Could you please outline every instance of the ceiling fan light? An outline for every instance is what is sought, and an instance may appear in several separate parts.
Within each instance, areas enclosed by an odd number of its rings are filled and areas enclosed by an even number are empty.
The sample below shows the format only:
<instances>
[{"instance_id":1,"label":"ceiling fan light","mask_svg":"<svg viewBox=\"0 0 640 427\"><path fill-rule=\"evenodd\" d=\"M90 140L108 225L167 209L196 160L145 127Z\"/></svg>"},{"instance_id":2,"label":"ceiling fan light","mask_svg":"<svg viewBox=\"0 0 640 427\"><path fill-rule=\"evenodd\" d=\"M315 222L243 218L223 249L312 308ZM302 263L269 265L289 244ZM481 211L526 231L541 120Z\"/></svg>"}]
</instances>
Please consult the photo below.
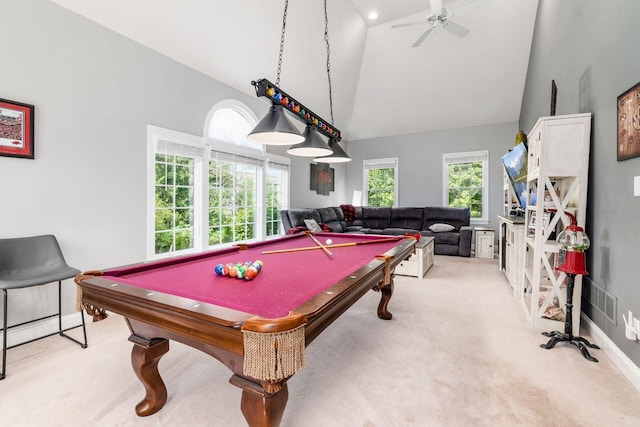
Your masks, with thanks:
<instances>
[{"instance_id":1,"label":"ceiling fan light","mask_svg":"<svg viewBox=\"0 0 640 427\"><path fill-rule=\"evenodd\" d=\"M307 125L304 132L303 131L304 142L294 145L287 150L288 154L304 157L316 157L329 155L333 153L329 145L315 130L314 126Z\"/></svg>"},{"instance_id":2,"label":"ceiling fan light","mask_svg":"<svg viewBox=\"0 0 640 427\"><path fill-rule=\"evenodd\" d=\"M265 116L247 136L249 140L267 145L290 145L299 143L304 141L304 137L300 134L298 130L285 115L282 105L274 104L270 107L269 112Z\"/></svg>"},{"instance_id":3,"label":"ceiling fan light","mask_svg":"<svg viewBox=\"0 0 640 427\"><path fill-rule=\"evenodd\" d=\"M353 161L344 150L340 146L336 140L332 139L329 142L329 146L332 150L332 154L328 156L315 158L314 161L320 163L343 163Z\"/></svg>"}]
</instances>

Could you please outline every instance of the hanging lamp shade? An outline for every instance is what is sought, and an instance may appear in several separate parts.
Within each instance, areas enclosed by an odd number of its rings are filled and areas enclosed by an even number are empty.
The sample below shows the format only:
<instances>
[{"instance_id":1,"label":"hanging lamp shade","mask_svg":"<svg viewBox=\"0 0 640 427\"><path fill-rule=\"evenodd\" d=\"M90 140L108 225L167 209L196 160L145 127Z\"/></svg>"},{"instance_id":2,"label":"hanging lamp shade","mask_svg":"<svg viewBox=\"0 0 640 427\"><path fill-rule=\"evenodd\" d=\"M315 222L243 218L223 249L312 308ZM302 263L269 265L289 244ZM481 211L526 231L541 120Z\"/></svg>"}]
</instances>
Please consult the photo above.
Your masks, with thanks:
<instances>
[{"instance_id":1,"label":"hanging lamp shade","mask_svg":"<svg viewBox=\"0 0 640 427\"><path fill-rule=\"evenodd\" d=\"M322 157L314 158L314 161L320 163L342 163L349 162L352 160L347 154L333 138L329 142L329 146L332 150L332 154L328 156Z\"/></svg>"},{"instance_id":2,"label":"hanging lamp shade","mask_svg":"<svg viewBox=\"0 0 640 427\"><path fill-rule=\"evenodd\" d=\"M304 137L300 134L298 130L286 116L282 105L273 104L267 114L247 136L249 140L268 145L288 145L297 144L304 141Z\"/></svg>"},{"instance_id":3,"label":"hanging lamp shade","mask_svg":"<svg viewBox=\"0 0 640 427\"><path fill-rule=\"evenodd\" d=\"M304 132L303 131L304 142L294 145L287 150L288 154L305 157L314 157L330 155L333 152L327 143L315 129L312 125L307 125Z\"/></svg>"}]
</instances>

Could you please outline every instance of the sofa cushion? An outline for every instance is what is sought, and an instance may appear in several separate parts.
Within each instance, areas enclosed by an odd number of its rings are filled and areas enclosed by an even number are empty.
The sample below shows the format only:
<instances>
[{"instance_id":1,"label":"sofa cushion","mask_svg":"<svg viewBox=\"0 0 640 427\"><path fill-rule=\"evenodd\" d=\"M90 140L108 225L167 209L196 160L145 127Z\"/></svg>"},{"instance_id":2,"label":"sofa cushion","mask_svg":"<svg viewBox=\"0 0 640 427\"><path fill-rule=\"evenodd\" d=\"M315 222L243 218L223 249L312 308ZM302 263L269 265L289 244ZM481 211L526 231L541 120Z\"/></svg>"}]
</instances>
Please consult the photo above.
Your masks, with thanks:
<instances>
[{"instance_id":1,"label":"sofa cushion","mask_svg":"<svg viewBox=\"0 0 640 427\"><path fill-rule=\"evenodd\" d=\"M438 223L443 223L453 225L457 231L463 226L468 226L470 223L470 208L432 207L424 207L422 230L428 230L431 225Z\"/></svg>"},{"instance_id":2,"label":"sofa cushion","mask_svg":"<svg viewBox=\"0 0 640 427\"><path fill-rule=\"evenodd\" d=\"M448 232L441 232L435 233L430 230L425 230L420 232L422 235L427 236L434 237L434 242L437 246L437 244L458 245L460 240L460 233L454 231Z\"/></svg>"},{"instance_id":3,"label":"sofa cushion","mask_svg":"<svg viewBox=\"0 0 640 427\"><path fill-rule=\"evenodd\" d=\"M383 234L384 230L385 229L367 228L361 228L363 229L359 230L361 233L368 234Z\"/></svg>"},{"instance_id":4,"label":"sofa cushion","mask_svg":"<svg viewBox=\"0 0 640 427\"><path fill-rule=\"evenodd\" d=\"M373 229L381 230L388 227L389 225L391 209L390 207L362 207L363 227Z\"/></svg>"},{"instance_id":5,"label":"sofa cushion","mask_svg":"<svg viewBox=\"0 0 640 427\"><path fill-rule=\"evenodd\" d=\"M328 207L326 208L318 208L317 210L320 216L322 223L327 225L330 230L334 232L344 232L344 220L340 209L337 210L333 207ZM340 211L340 214L337 212Z\"/></svg>"},{"instance_id":6,"label":"sofa cushion","mask_svg":"<svg viewBox=\"0 0 640 427\"><path fill-rule=\"evenodd\" d=\"M441 233L436 233L435 238L435 243L439 242L442 244L447 244L458 245L459 243L460 238L460 234L456 232L439 232Z\"/></svg>"},{"instance_id":7,"label":"sofa cushion","mask_svg":"<svg viewBox=\"0 0 640 427\"><path fill-rule=\"evenodd\" d=\"M398 207L400 208L391 208L389 227L394 228L399 228L415 230L419 230L422 229L424 208Z\"/></svg>"},{"instance_id":8,"label":"sofa cushion","mask_svg":"<svg viewBox=\"0 0 640 427\"><path fill-rule=\"evenodd\" d=\"M305 219L313 219L320 224L322 221L319 214L317 209L302 208L300 209L292 209L288 211L288 214L291 225L291 227L306 226L304 222Z\"/></svg>"}]
</instances>

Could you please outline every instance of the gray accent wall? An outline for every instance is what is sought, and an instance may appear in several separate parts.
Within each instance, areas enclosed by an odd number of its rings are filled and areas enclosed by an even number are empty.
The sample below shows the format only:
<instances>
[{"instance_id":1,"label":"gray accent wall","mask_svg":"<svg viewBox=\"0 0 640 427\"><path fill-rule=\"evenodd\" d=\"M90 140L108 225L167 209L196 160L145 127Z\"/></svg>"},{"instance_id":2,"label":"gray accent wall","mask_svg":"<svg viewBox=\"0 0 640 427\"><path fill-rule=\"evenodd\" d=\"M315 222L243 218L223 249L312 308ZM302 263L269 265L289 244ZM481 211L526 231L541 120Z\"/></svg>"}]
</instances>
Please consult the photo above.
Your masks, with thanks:
<instances>
[{"instance_id":1,"label":"gray accent wall","mask_svg":"<svg viewBox=\"0 0 640 427\"><path fill-rule=\"evenodd\" d=\"M550 108L551 82L555 80L557 87L557 115L593 112L586 230L591 239L592 246L587 254L587 268L590 273L585 282L584 297L595 286L614 296L617 301L615 322L610 321L598 310L583 301L582 309L595 323L636 365L640 365L640 342L627 340L624 336L624 323L621 315L630 310L640 318L640 265L638 244L640 240L640 197L633 196L633 177L640 175L640 157L618 162L616 153L617 117L616 101L618 96L640 81L640 55L637 50L640 43L640 2L632 0L541 0L539 4L520 119L521 128L528 132L539 116L549 116Z\"/></svg>"},{"instance_id":2,"label":"gray accent wall","mask_svg":"<svg viewBox=\"0 0 640 427\"><path fill-rule=\"evenodd\" d=\"M516 122L414 134L354 141L349 141L349 154L353 160L348 167L347 194L363 189L363 161L368 159L391 158L398 158L398 184L399 188L398 206L408 207L413 206L443 206L443 154L474 151L488 150L489 156L489 224L483 224L496 229L496 240L498 227L497 217L502 211L503 166L500 158L514 145L519 126Z\"/></svg>"}]
</instances>

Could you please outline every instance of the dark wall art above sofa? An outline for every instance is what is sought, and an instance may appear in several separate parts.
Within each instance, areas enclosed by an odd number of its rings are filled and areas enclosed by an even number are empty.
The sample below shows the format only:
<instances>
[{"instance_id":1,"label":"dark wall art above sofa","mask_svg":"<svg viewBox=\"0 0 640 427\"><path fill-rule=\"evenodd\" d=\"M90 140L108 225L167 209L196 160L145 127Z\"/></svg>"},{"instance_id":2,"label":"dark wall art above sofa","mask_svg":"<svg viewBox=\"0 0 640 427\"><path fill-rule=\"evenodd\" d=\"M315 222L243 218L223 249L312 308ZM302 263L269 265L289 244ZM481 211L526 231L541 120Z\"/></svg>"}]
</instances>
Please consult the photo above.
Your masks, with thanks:
<instances>
[{"instance_id":1,"label":"dark wall art above sofa","mask_svg":"<svg viewBox=\"0 0 640 427\"><path fill-rule=\"evenodd\" d=\"M329 195L329 191L335 191L335 169L329 167L329 165L325 163L315 164L311 163L310 166L310 190L316 190L319 195Z\"/></svg>"}]
</instances>

